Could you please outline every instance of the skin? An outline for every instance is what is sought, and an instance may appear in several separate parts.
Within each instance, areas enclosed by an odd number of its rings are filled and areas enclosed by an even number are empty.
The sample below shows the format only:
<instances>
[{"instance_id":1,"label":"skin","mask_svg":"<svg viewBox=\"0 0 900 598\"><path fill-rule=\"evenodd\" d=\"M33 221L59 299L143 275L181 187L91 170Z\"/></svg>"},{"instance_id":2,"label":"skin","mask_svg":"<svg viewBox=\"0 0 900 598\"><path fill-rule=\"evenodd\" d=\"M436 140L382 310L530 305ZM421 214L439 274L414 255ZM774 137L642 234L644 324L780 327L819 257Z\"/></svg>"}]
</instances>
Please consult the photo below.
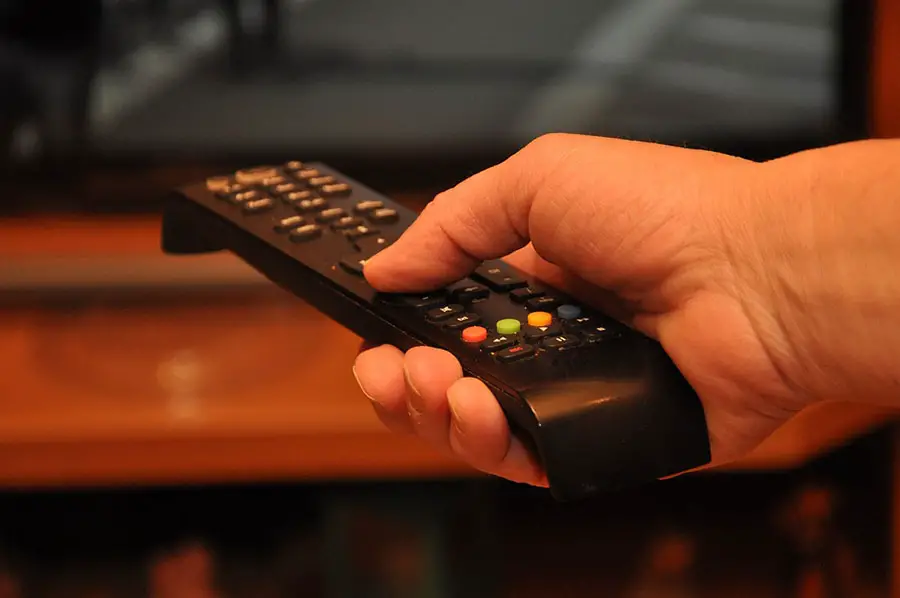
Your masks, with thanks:
<instances>
[{"instance_id":1,"label":"skin","mask_svg":"<svg viewBox=\"0 0 900 598\"><path fill-rule=\"evenodd\" d=\"M838 399L893 405L900 401L900 218L900 140L865 141L813 150L762 163L704 151L589 136L555 134L539 138L503 162L468 179L435 198L405 235L366 263L365 274L372 287L385 292L426 291L465 277L481 260L502 257L659 341L701 397L707 418L714 466L744 456L799 411L817 402ZM436 447L456 454L477 469L521 483L547 485L543 472L510 431L494 396L480 381L464 377L456 359L446 351L422 346L403 354L392 346L364 348L353 365L357 381L384 423L398 433L415 434Z\"/></svg>"}]
</instances>

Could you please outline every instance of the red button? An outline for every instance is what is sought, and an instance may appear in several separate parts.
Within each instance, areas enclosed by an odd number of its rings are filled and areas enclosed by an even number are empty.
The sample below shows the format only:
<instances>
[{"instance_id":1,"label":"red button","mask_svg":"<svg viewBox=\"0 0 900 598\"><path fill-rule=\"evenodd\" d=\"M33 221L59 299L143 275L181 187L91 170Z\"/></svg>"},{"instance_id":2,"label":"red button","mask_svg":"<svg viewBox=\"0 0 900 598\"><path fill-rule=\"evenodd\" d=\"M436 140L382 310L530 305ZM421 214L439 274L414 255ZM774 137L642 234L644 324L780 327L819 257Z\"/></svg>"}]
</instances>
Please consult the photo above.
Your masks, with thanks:
<instances>
[{"instance_id":1,"label":"red button","mask_svg":"<svg viewBox=\"0 0 900 598\"><path fill-rule=\"evenodd\" d=\"M487 338L487 331L484 327L478 326L472 326L462 330L462 339L468 343L479 343L483 341Z\"/></svg>"}]
</instances>

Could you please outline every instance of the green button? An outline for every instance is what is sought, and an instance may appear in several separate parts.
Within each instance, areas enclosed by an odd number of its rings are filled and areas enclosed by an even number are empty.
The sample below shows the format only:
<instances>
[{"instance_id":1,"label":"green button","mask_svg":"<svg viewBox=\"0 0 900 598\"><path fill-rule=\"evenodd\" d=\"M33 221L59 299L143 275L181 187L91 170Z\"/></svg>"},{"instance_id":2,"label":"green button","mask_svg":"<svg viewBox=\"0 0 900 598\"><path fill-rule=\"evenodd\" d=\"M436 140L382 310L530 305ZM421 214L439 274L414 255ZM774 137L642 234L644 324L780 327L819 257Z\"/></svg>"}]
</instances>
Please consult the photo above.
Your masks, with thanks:
<instances>
[{"instance_id":1,"label":"green button","mask_svg":"<svg viewBox=\"0 0 900 598\"><path fill-rule=\"evenodd\" d=\"M520 321L511 318L509 319L505 319L498 321L496 326L498 334L509 335L515 334L520 331L521 325Z\"/></svg>"}]
</instances>

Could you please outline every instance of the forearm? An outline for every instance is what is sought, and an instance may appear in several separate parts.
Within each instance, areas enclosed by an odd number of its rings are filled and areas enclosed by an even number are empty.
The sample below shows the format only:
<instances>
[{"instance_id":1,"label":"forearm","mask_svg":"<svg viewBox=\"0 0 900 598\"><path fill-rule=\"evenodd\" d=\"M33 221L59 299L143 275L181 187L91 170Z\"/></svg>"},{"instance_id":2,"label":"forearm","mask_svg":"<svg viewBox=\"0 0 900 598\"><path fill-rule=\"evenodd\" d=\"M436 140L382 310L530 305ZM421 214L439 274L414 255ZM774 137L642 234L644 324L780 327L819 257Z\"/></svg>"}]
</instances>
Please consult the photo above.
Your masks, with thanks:
<instances>
[{"instance_id":1,"label":"forearm","mask_svg":"<svg viewBox=\"0 0 900 598\"><path fill-rule=\"evenodd\" d=\"M748 261L745 275L757 281L769 296L770 314L756 314L755 319L773 340L771 352L778 360L780 370L799 390L809 393L811 400L852 400L900 405L900 139L854 143L806 152L761 165L762 196L753 201L765 202L751 228L756 238L754 259Z\"/></svg>"}]
</instances>

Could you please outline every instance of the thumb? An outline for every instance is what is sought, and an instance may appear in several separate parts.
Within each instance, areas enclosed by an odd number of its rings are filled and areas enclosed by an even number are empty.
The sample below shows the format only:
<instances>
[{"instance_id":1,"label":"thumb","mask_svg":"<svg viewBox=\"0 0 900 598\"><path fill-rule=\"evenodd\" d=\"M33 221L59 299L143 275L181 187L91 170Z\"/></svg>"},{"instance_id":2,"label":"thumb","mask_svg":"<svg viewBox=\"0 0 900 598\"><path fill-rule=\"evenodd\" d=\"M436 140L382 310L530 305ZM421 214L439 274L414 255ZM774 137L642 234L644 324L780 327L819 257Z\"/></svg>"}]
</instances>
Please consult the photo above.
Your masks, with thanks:
<instances>
[{"instance_id":1,"label":"thumb","mask_svg":"<svg viewBox=\"0 0 900 598\"><path fill-rule=\"evenodd\" d=\"M467 276L481 261L503 257L531 243L539 255L559 267L577 273L590 273L593 284L613 285L617 274L608 268L625 243L643 228L651 229L667 218L650 199L659 195L662 187L668 195L676 192L673 183L689 184L684 163L700 152L655 144L580 135L556 134L542 136L503 162L477 174L436 197L397 241L366 262L365 275L372 287L383 292L411 292L431 290ZM628 276L640 275L631 263L625 270Z\"/></svg>"}]
</instances>

